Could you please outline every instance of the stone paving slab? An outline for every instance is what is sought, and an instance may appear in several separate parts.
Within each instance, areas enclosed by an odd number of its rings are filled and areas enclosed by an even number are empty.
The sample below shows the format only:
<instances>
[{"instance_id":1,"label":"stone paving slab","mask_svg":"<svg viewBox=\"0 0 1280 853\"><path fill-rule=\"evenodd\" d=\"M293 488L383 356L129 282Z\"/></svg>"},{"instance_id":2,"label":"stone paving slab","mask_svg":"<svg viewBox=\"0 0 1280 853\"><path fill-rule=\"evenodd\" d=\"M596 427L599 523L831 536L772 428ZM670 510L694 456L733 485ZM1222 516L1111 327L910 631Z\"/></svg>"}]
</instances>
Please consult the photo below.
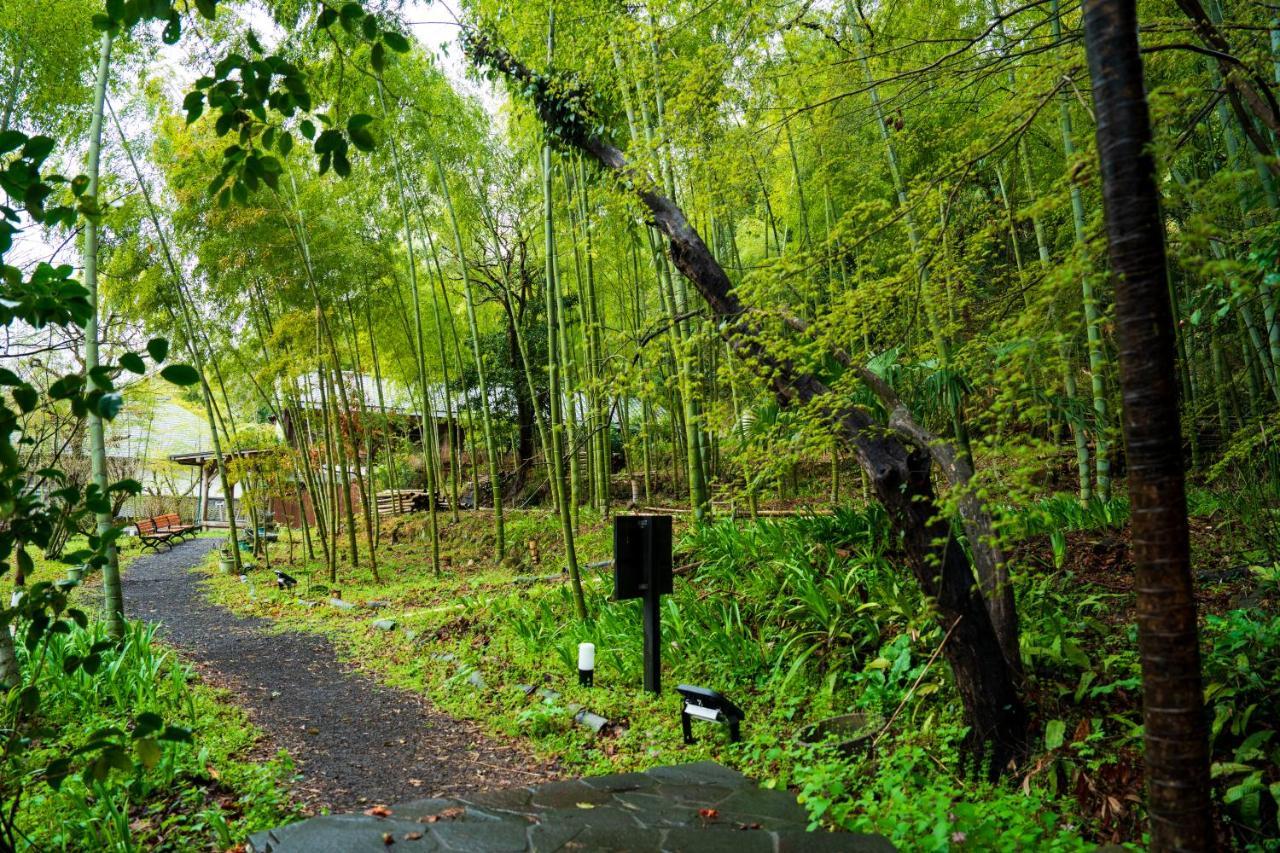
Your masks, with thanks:
<instances>
[{"instance_id":1,"label":"stone paving slab","mask_svg":"<svg viewBox=\"0 0 1280 853\"><path fill-rule=\"evenodd\" d=\"M419 800L392 807L388 816L353 814L321 816L253 835L247 845L255 853L417 853L421 851L468 851L472 853L539 851L697 851L703 853L783 853L787 851L891 853L895 848L881 836L846 833L806 832L807 814L788 792L760 789L742 774L710 761L650 770L477 793L454 798Z\"/></svg>"}]
</instances>

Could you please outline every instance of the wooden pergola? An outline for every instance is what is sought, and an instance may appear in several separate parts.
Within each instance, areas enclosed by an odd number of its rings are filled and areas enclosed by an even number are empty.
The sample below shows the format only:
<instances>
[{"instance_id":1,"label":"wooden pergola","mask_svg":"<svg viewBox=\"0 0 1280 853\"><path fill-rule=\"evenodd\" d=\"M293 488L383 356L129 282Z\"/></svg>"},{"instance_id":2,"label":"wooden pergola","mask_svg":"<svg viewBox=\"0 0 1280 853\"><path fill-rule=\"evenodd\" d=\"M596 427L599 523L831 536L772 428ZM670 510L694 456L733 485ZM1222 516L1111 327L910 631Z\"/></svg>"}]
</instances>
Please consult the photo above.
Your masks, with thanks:
<instances>
[{"instance_id":1,"label":"wooden pergola","mask_svg":"<svg viewBox=\"0 0 1280 853\"><path fill-rule=\"evenodd\" d=\"M209 485L212 478L217 475L217 461L214 451L199 451L171 455L169 459L178 464L198 467L200 471L198 514L197 522L202 526L210 526L207 517ZM223 452L224 460L245 459L273 452L265 449L246 449ZM229 517L235 510L234 487L231 495L225 495Z\"/></svg>"}]
</instances>

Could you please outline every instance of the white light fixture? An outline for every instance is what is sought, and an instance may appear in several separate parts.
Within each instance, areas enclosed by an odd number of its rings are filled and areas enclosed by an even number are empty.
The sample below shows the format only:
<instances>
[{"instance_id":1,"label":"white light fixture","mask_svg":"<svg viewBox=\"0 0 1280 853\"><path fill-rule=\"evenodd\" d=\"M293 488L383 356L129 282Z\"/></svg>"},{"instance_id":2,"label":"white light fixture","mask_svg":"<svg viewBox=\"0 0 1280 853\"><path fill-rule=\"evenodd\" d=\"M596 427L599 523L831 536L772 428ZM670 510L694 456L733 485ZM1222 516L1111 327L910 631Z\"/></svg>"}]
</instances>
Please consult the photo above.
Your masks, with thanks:
<instances>
[{"instance_id":1,"label":"white light fixture","mask_svg":"<svg viewBox=\"0 0 1280 853\"><path fill-rule=\"evenodd\" d=\"M595 647L593 643L585 642L578 645L578 662L579 684L588 687L592 686L595 666Z\"/></svg>"}]
</instances>

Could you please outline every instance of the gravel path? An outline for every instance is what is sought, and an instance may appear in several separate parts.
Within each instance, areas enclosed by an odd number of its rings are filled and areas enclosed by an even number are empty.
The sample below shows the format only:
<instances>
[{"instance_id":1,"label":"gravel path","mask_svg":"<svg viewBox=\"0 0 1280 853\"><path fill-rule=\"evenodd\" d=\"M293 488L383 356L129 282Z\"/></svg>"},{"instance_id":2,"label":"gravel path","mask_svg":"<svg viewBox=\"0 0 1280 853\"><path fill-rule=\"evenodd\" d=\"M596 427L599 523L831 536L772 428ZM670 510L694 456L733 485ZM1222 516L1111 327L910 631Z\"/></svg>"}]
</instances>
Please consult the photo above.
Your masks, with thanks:
<instances>
[{"instance_id":1,"label":"gravel path","mask_svg":"<svg viewBox=\"0 0 1280 853\"><path fill-rule=\"evenodd\" d=\"M199 576L190 571L220 540L194 539L163 553L136 558L124 575L124 594L131 616L162 624L160 638L179 649L210 683L230 689L255 723L267 733L269 752L285 747L295 759L300 774L293 791L309 809L346 810L431 796L455 796L470 791L530 783L547 778L515 750L487 739L473 726L435 710L421 696L384 686L338 662L331 642L320 636L296 633L272 633L270 620L239 617L205 601L197 588Z\"/></svg>"}]
</instances>

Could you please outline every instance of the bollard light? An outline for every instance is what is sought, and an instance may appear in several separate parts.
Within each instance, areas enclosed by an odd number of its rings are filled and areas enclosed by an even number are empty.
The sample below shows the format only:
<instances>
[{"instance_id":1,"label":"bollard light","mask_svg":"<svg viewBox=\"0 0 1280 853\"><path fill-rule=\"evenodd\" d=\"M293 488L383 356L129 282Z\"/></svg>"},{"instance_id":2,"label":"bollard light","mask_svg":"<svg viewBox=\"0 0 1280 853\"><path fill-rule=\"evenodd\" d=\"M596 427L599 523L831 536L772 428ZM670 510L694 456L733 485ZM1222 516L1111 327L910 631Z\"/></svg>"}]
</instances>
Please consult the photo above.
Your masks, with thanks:
<instances>
[{"instance_id":1,"label":"bollard light","mask_svg":"<svg viewBox=\"0 0 1280 853\"><path fill-rule=\"evenodd\" d=\"M593 681L595 662L595 647L593 643L585 642L578 645L578 662L579 684L586 687L593 686Z\"/></svg>"}]
</instances>

